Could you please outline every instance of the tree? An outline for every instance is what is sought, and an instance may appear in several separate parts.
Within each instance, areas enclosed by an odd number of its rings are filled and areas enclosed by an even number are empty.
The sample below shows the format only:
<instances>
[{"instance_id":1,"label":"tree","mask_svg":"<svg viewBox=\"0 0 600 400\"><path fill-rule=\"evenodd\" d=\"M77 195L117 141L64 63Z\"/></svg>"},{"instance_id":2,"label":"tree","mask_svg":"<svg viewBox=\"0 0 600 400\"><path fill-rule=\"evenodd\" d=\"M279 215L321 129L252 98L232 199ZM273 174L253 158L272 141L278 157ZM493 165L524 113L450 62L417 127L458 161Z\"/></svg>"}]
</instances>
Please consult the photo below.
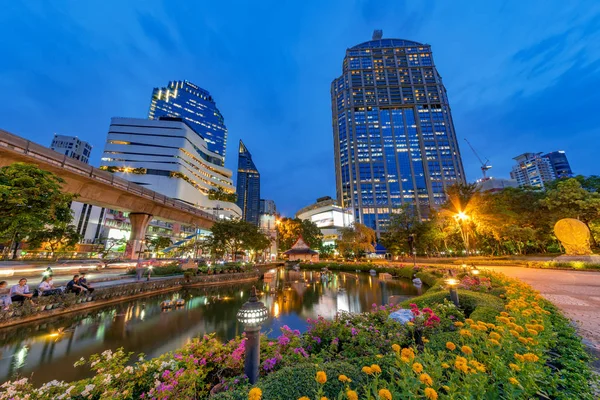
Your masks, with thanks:
<instances>
[{"instance_id":1,"label":"tree","mask_svg":"<svg viewBox=\"0 0 600 400\"><path fill-rule=\"evenodd\" d=\"M146 241L147 245L152 251L157 253L162 251L162 250L172 246L173 243L169 237L161 236L155 236L157 237L149 238L147 236Z\"/></svg>"},{"instance_id":2,"label":"tree","mask_svg":"<svg viewBox=\"0 0 600 400\"><path fill-rule=\"evenodd\" d=\"M220 186L216 189L210 189L209 192L208 196L209 200L217 200L229 202L234 203L237 201L237 195L234 191L233 193L227 192L221 187Z\"/></svg>"},{"instance_id":3,"label":"tree","mask_svg":"<svg viewBox=\"0 0 600 400\"><path fill-rule=\"evenodd\" d=\"M28 243L33 247L40 247L49 252L50 257L54 256L56 252L72 249L81 239L81 235L76 230L74 226L64 223L60 223L38 232L34 232L29 238Z\"/></svg>"},{"instance_id":4,"label":"tree","mask_svg":"<svg viewBox=\"0 0 600 400\"><path fill-rule=\"evenodd\" d=\"M55 226L65 226L71 223L73 217L70 208L70 203L76 196L61 191L64 182L61 178L50 172L42 170L35 165L23 163L16 163L0 168L0 235L10 237L12 245L16 243L12 258L16 258L17 244L24 239L30 238L35 240L34 236ZM57 230L57 234L61 231Z\"/></svg>"},{"instance_id":5,"label":"tree","mask_svg":"<svg viewBox=\"0 0 600 400\"><path fill-rule=\"evenodd\" d=\"M287 218L283 218L278 222L277 227L278 243L279 251L285 251L289 250L300 236L302 236L305 242L313 249L319 249L321 246L323 236L318 226L310 220L302 220L298 218L293 219Z\"/></svg>"},{"instance_id":6,"label":"tree","mask_svg":"<svg viewBox=\"0 0 600 400\"><path fill-rule=\"evenodd\" d=\"M212 228L212 236L206 240L204 247L212 253L214 257L218 257L228 254L235 260L237 255L244 250L253 250L255 254L270 246L270 240L265 234L261 232L257 226L242 220L222 220L215 222Z\"/></svg>"},{"instance_id":7,"label":"tree","mask_svg":"<svg viewBox=\"0 0 600 400\"><path fill-rule=\"evenodd\" d=\"M341 253L345 255L351 255L355 257L362 257L365 253L374 252L374 244L376 241L376 234L374 230L360 223L355 223L351 226L340 229L341 238L338 242L338 248Z\"/></svg>"},{"instance_id":8,"label":"tree","mask_svg":"<svg viewBox=\"0 0 600 400\"><path fill-rule=\"evenodd\" d=\"M405 204L394 210L390 217L390 222L385 232L381 235L380 242L391 254L396 255L404 253L410 253L412 250L409 244L409 237L414 237L420 230L423 224L416 213L413 205Z\"/></svg>"},{"instance_id":9,"label":"tree","mask_svg":"<svg viewBox=\"0 0 600 400\"><path fill-rule=\"evenodd\" d=\"M319 254L320 258L324 259L328 259L332 257L335 254L336 246L335 244L331 244L325 245L324 246L323 243L319 249Z\"/></svg>"},{"instance_id":10,"label":"tree","mask_svg":"<svg viewBox=\"0 0 600 400\"><path fill-rule=\"evenodd\" d=\"M120 252L120 248L125 247L127 243L127 239L123 238L102 238L99 244L102 246L100 252L102 259L112 252Z\"/></svg>"}]
</instances>

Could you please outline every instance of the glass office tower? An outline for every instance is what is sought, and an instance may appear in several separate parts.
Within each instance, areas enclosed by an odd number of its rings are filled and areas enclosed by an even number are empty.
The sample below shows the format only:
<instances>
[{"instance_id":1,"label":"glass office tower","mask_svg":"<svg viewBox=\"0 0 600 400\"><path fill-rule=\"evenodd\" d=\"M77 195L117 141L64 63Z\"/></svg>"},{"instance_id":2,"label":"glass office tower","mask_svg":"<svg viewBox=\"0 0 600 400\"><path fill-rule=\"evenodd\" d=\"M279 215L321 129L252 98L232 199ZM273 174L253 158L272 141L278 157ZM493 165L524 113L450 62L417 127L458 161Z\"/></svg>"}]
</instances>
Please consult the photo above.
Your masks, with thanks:
<instances>
[{"instance_id":1,"label":"glass office tower","mask_svg":"<svg viewBox=\"0 0 600 400\"><path fill-rule=\"evenodd\" d=\"M353 211L355 220L375 229L378 235L386 229L391 214L404 204L414 205L420 216L426 218L431 208L438 206L446 200L444 188L457 182L465 182L464 172L445 88L434 63L430 46L412 41L397 39L383 39L380 31L375 31L372 40L347 49L342 68L342 75L333 81L331 87L337 196L341 206Z\"/></svg>"},{"instance_id":2,"label":"glass office tower","mask_svg":"<svg viewBox=\"0 0 600 400\"><path fill-rule=\"evenodd\" d=\"M236 188L237 198L237 204L242 210L242 218L246 221L259 226L260 202L260 175L252 159L251 154L240 139L239 146L238 159L237 182Z\"/></svg>"},{"instance_id":3,"label":"glass office tower","mask_svg":"<svg viewBox=\"0 0 600 400\"><path fill-rule=\"evenodd\" d=\"M179 117L185 120L192 129L206 141L209 150L223 157L224 161L227 138L227 129L224 123L224 118L218 109L214 100L209 92L188 81L171 81L165 88L154 88L149 113L149 119L157 119L162 116L173 117Z\"/></svg>"}]
</instances>

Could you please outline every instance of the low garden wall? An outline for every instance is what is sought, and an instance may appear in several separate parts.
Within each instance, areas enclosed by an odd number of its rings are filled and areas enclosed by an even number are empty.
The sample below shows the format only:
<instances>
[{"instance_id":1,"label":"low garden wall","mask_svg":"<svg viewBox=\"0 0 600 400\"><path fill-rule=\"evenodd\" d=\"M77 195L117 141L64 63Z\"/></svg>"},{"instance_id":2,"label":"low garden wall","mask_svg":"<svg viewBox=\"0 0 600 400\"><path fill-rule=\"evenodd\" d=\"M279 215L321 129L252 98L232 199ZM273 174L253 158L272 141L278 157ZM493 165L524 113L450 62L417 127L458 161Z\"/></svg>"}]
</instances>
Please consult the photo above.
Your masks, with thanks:
<instances>
[{"instance_id":1,"label":"low garden wall","mask_svg":"<svg viewBox=\"0 0 600 400\"><path fill-rule=\"evenodd\" d=\"M91 294L84 296L79 296L73 293L39 297L31 301L26 301L21 304L15 303L7 310L0 310L0 328L26 323L71 312L79 311L90 308L100 307L127 300L180 289L184 287L191 287L211 285L217 285L225 283L233 283L256 280L260 277L260 273L256 270L248 272L213 274L206 274L194 276L177 276L151 281L142 281L134 283L120 284L114 286L98 288Z\"/></svg>"}]
</instances>

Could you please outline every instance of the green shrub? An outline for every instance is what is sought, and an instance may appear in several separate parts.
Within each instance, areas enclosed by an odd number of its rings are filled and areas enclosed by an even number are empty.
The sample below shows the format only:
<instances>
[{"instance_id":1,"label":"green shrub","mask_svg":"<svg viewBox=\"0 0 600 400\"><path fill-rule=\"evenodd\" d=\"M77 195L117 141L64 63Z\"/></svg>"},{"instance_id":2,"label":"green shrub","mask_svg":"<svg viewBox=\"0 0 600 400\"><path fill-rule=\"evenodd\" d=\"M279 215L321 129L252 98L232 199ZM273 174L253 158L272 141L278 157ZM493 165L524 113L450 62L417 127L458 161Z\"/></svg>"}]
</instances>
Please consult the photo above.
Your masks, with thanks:
<instances>
[{"instance_id":1,"label":"green shrub","mask_svg":"<svg viewBox=\"0 0 600 400\"><path fill-rule=\"evenodd\" d=\"M465 290L458 290L460 306L468 317L477 307L482 306L493 308L499 312L503 310L504 304L502 300L490 294L476 292ZM450 301L450 296L449 291L439 291L437 292L428 292L421 296L404 301L401 305L403 307L409 307L409 304L414 303L421 307L432 307L437 304L443 303L445 299Z\"/></svg>"},{"instance_id":2,"label":"green shrub","mask_svg":"<svg viewBox=\"0 0 600 400\"><path fill-rule=\"evenodd\" d=\"M446 342L461 343L461 338L457 331L452 332L438 332L428 338L430 342L426 346L434 353L438 351L446 351Z\"/></svg>"},{"instance_id":3,"label":"green shrub","mask_svg":"<svg viewBox=\"0 0 600 400\"><path fill-rule=\"evenodd\" d=\"M488 323L495 323L495 317L501 312L495 308L490 307L486 306L479 306L471 313L470 318L476 321L482 321Z\"/></svg>"},{"instance_id":4,"label":"green shrub","mask_svg":"<svg viewBox=\"0 0 600 400\"><path fill-rule=\"evenodd\" d=\"M315 380L316 372L322 370L326 372L328 379L327 385L324 386L325 392L325 396L331 399L337 398L337 395L344 386L338 379L339 375L343 374L349 377L353 381L353 385L361 385L365 382L366 376L361 370L362 364L357 363L337 362L329 362L329 363L318 365L308 363L284 368L263 378L258 384L263 392L263 398L271 400L284 400L297 399L303 396L314 398L320 385Z\"/></svg>"}]
</instances>

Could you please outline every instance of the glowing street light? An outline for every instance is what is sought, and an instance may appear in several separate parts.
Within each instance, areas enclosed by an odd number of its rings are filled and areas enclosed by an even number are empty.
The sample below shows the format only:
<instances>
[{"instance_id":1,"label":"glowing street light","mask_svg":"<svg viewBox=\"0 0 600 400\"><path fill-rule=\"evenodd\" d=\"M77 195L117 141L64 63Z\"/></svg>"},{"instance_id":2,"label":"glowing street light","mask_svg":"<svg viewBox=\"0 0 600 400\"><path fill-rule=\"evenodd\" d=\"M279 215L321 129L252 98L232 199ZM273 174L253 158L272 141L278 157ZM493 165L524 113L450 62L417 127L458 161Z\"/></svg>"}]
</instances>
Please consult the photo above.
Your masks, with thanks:
<instances>
[{"instance_id":1,"label":"glowing street light","mask_svg":"<svg viewBox=\"0 0 600 400\"><path fill-rule=\"evenodd\" d=\"M256 289L253 285L251 290L249 300L243 304L237 314L238 321L244 325L247 340L245 343L245 365L244 370L245 374L248 378L250 383L253 384L258 380L259 372L258 370L260 362L260 333L261 325L268 319L268 310L262 302L258 301Z\"/></svg>"},{"instance_id":2,"label":"glowing street light","mask_svg":"<svg viewBox=\"0 0 600 400\"><path fill-rule=\"evenodd\" d=\"M467 258L469 255L469 227L464 225L471 217L464 212L465 211L461 211L454 215L455 220L459 226L461 234L465 247Z\"/></svg>"},{"instance_id":3,"label":"glowing street light","mask_svg":"<svg viewBox=\"0 0 600 400\"><path fill-rule=\"evenodd\" d=\"M459 283L458 279L450 278L445 280L446 283L449 287L450 297L452 301L456 307L459 307L459 300L457 291L456 287Z\"/></svg>"}]
</instances>

